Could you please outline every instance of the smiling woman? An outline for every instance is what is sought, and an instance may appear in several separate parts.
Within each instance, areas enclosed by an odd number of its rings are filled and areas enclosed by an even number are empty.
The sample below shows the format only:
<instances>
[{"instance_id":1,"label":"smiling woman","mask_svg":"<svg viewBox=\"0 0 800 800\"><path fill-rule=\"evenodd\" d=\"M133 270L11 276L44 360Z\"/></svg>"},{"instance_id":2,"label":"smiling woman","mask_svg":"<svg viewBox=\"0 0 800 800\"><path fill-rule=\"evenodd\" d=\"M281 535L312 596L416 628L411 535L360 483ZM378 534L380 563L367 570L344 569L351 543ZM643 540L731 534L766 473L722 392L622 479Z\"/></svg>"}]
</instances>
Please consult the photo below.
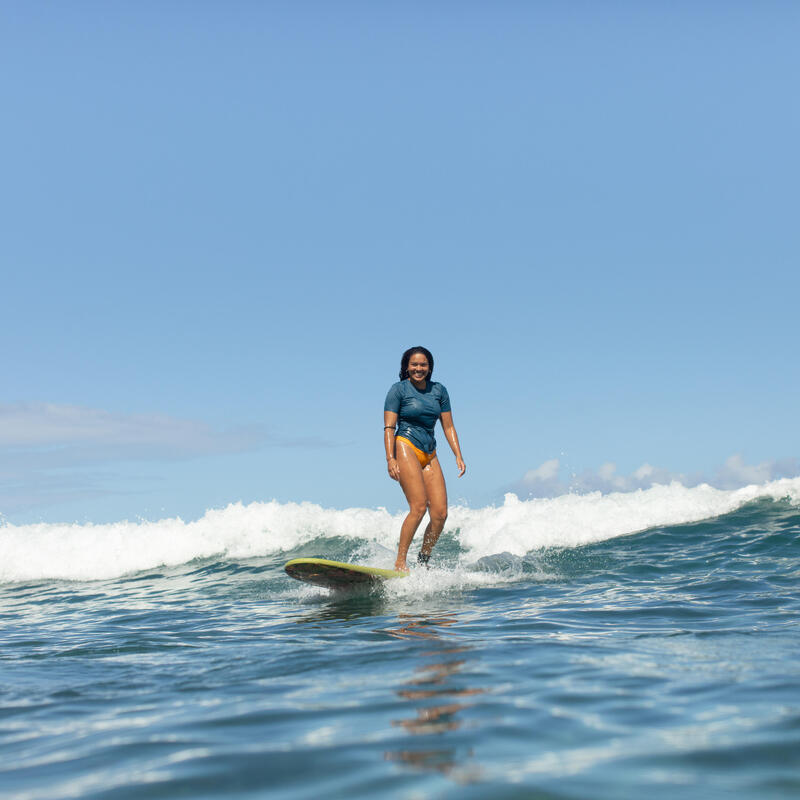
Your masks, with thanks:
<instances>
[{"instance_id":1,"label":"smiling woman","mask_svg":"<svg viewBox=\"0 0 800 800\"><path fill-rule=\"evenodd\" d=\"M443 385L431 380L434 362L432 354L426 348L419 346L405 351L401 359L400 380L389 389L384 406L384 438L389 476L400 483L409 505L409 512L402 524L395 570L407 570L407 555L410 544L425 513L429 511L429 520L418 557L420 563L426 564L443 528L447 515L447 497L445 481L437 455L434 428L437 420L441 419L442 428L456 459L460 478L466 470L453 420L448 392Z\"/></svg>"}]
</instances>

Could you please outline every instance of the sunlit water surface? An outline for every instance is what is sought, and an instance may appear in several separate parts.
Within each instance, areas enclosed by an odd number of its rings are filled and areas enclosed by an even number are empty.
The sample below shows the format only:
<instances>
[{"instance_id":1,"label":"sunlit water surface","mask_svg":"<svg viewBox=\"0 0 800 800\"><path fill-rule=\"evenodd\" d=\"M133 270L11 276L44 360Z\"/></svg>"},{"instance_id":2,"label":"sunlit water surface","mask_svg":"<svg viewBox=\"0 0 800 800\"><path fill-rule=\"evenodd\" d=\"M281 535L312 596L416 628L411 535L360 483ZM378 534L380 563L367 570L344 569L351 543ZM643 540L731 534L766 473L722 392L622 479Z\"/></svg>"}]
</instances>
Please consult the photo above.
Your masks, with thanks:
<instances>
[{"instance_id":1,"label":"sunlit water surface","mask_svg":"<svg viewBox=\"0 0 800 800\"><path fill-rule=\"evenodd\" d=\"M210 557L93 580L10 577L0 585L0 795L23 798L321 797L758 798L800 796L800 510L790 490L785 497L745 498L731 510L701 521L649 526L643 531L574 543L521 546L525 525L514 517L514 552L476 547L481 525L494 536L509 534L500 522L468 518L446 532L435 554L436 567L385 584L382 590L352 595L334 594L293 581L281 569L287 558L311 555L375 562L392 558L387 542L370 539L368 519L346 535L335 518L302 535L260 555ZM22 546L40 547L42 531L1 528L7 560ZM61 533L48 529L57 547L84 546L85 525Z\"/></svg>"}]
</instances>

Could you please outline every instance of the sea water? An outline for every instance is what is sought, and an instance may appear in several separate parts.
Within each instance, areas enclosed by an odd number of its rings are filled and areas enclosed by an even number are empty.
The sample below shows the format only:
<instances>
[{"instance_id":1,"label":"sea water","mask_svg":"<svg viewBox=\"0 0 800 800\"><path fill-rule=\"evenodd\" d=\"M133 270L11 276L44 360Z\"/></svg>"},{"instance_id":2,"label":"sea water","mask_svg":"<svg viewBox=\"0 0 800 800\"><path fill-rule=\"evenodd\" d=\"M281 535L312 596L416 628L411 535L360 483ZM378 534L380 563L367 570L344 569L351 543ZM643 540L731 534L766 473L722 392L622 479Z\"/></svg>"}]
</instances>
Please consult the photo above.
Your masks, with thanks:
<instances>
[{"instance_id":1,"label":"sea water","mask_svg":"<svg viewBox=\"0 0 800 800\"><path fill-rule=\"evenodd\" d=\"M510 495L501 507L453 509L430 565L374 590L343 595L295 582L281 568L289 558L313 555L391 568L401 517L379 509L332 510L309 504L259 503L209 511L201 520L0 527L0 796L19 798L246 798L388 797L407 798L779 798L800 796L800 478L730 491L673 484L630 493L575 495L524 501Z\"/></svg>"}]
</instances>

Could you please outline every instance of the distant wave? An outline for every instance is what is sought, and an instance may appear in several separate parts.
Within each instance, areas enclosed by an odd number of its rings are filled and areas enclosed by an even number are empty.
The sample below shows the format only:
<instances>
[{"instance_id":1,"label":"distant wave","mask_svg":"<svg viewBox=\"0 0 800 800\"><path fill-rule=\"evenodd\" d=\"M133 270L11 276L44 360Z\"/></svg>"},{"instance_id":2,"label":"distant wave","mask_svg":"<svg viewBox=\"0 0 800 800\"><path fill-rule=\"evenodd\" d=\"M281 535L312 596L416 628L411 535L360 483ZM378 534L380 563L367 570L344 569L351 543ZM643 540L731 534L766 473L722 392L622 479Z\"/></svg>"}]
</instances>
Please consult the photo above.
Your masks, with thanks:
<instances>
[{"instance_id":1,"label":"distant wave","mask_svg":"<svg viewBox=\"0 0 800 800\"><path fill-rule=\"evenodd\" d=\"M0 582L51 579L84 580L108 579L161 566L175 566L199 559L215 557L233 560L261 557L290 551L318 538L344 537L395 549L402 513L393 515L384 509L352 508L338 511L309 503L279 503L274 501L209 510L200 520L185 522L179 518L107 524L38 524L18 526L6 523L0 529ZM470 560L503 552L521 556L533 550L549 547L574 547L656 527L694 522L721 516L757 499L787 500L800 505L800 478L791 478L727 491L704 485L688 488L678 483L629 492L614 493L566 494L555 498L522 500L510 493L502 506L452 508L445 529L458 532L458 542Z\"/></svg>"}]
</instances>

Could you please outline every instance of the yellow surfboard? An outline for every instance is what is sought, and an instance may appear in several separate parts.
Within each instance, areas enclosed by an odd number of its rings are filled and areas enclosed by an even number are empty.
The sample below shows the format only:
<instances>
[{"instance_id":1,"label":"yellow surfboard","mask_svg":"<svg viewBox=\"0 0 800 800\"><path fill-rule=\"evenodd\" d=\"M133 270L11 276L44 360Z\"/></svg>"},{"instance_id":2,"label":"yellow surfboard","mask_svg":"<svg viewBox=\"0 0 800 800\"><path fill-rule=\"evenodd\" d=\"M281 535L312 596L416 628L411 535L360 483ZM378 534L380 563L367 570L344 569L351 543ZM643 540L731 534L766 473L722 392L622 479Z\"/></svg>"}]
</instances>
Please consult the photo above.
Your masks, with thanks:
<instances>
[{"instance_id":1,"label":"yellow surfboard","mask_svg":"<svg viewBox=\"0 0 800 800\"><path fill-rule=\"evenodd\" d=\"M374 584L388 579L406 577L409 573L401 571L383 569L317 558L299 558L288 561L285 566L285 570L289 576L302 581L327 588L345 588L368 584Z\"/></svg>"}]
</instances>

